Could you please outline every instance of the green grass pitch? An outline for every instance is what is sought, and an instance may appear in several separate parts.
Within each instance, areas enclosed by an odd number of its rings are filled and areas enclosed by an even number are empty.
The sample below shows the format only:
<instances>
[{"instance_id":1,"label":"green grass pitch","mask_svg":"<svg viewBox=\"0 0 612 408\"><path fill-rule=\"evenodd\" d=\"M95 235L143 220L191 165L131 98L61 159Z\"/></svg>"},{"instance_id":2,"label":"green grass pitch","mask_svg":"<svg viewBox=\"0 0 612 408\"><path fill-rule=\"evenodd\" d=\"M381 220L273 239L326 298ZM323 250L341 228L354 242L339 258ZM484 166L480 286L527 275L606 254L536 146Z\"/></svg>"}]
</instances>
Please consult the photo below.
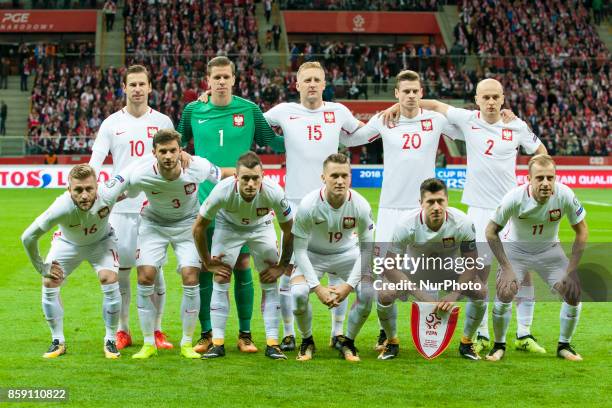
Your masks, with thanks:
<instances>
[{"instance_id":1,"label":"green grass pitch","mask_svg":"<svg viewBox=\"0 0 612 408\"><path fill-rule=\"evenodd\" d=\"M235 348L237 325L234 305L229 320L226 358L215 361L189 361L180 357L178 350L160 351L159 357L137 362L130 358L142 343L133 295L131 323L136 345L124 351L121 360L104 360L102 351L104 330L101 315L101 291L95 275L87 264L73 273L62 293L65 310L65 330L68 353L59 359L46 361L41 358L51 339L41 309L40 278L28 261L19 238L25 227L50 204L60 190L23 190L0 190L1 249L0 288L2 303L0 310L2 343L5 347L0 360L0 387L66 387L69 391L69 402L76 406L279 406L331 407L380 406L396 407L415 406L610 406L612 367L612 326L609 319L612 309L609 303L585 303L573 343L586 360L580 363L565 362L554 357L559 325L559 302L541 302L536 304L533 333L549 354L536 356L510 350L503 361L496 363L465 361L458 356L457 347L462 318L450 348L434 361L426 361L416 352L409 333L408 304L400 304L399 324L401 343L400 357L392 361L378 361L372 347L378 332L374 308L357 341L363 361L352 364L339 359L336 352L327 348L330 326L329 312L311 295L314 308L314 334L318 349L315 359L304 364L294 360L295 354L290 352L289 361L270 361L260 352L255 355L241 355ZM605 190L575 190L587 209L591 241L609 242L612 233L611 194ZM181 334L179 309L181 289L179 276L174 273L175 260L173 254L165 270L168 290L164 329L177 346ZM265 342L257 289L252 328L256 344L263 347ZM379 189L361 189L376 213ZM562 241L572 240L573 234L565 220L561 232ZM41 240L41 252L46 254L50 241L50 233ZM460 192L451 191L450 203L459 207ZM514 317L508 334L510 341L517 325Z\"/></svg>"}]
</instances>

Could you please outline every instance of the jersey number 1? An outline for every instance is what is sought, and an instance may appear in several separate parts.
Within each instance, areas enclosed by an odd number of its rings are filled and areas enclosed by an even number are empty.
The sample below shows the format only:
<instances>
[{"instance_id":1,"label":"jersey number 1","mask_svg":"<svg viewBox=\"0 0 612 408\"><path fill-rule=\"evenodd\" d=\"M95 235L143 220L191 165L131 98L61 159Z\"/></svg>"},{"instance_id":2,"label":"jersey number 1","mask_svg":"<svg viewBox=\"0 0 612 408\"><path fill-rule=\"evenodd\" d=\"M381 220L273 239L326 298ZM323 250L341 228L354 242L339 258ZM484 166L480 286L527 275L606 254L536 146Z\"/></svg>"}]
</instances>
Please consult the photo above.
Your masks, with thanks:
<instances>
[{"instance_id":1,"label":"jersey number 1","mask_svg":"<svg viewBox=\"0 0 612 408\"><path fill-rule=\"evenodd\" d=\"M223 135L224 137L223 131L224 133L223 129L219 129L219 146L222 147L223 147Z\"/></svg>"}]
</instances>

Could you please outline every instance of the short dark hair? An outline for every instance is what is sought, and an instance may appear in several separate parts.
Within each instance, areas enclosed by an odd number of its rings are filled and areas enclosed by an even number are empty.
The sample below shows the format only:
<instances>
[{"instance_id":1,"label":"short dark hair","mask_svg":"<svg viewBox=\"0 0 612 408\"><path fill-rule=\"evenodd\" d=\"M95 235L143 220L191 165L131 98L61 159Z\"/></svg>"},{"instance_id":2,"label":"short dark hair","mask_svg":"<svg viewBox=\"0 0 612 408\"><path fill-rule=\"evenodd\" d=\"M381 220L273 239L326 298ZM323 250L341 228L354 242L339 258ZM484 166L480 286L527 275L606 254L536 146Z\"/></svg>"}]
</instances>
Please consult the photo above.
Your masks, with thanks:
<instances>
[{"instance_id":1,"label":"short dark hair","mask_svg":"<svg viewBox=\"0 0 612 408\"><path fill-rule=\"evenodd\" d=\"M158 144L166 144L173 141L177 141L178 144L181 145L181 135L176 130L168 128L170 129L161 129L157 131L153 138L153 148L155 149Z\"/></svg>"},{"instance_id":2,"label":"short dark hair","mask_svg":"<svg viewBox=\"0 0 612 408\"><path fill-rule=\"evenodd\" d=\"M430 178L423 181L420 187L420 194L421 200L426 192L435 193L443 190L445 195L448 196L447 188L446 184L442 180L435 178Z\"/></svg>"},{"instance_id":3,"label":"short dark hair","mask_svg":"<svg viewBox=\"0 0 612 408\"><path fill-rule=\"evenodd\" d=\"M260 159L258 155L252 151L248 151L241 155L238 159L236 163L236 171L238 171L238 168L242 166L251 169L255 168L257 166L263 167Z\"/></svg>"},{"instance_id":4,"label":"short dark hair","mask_svg":"<svg viewBox=\"0 0 612 408\"><path fill-rule=\"evenodd\" d=\"M344 164L348 164L350 168L350 163L349 158L345 155L341 153L336 153L328 156L323 163L323 168L325 169L328 163Z\"/></svg>"},{"instance_id":5,"label":"short dark hair","mask_svg":"<svg viewBox=\"0 0 612 408\"><path fill-rule=\"evenodd\" d=\"M420 76L417 72L410 70L406 70L399 72L396 77L396 84L395 86L398 90L400 82L405 81L419 81L419 85L421 82Z\"/></svg>"},{"instance_id":6,"label":"short dark hair","mask_svg":"<svg viewBox=\"0 0 612 408\"><path fill-rule=\"evenodd\" d=\"M71 179L84 180L90 177L97 179L95 170L88 164L77 164L70 170L68 178L69 180Z\"/></svg>"},{"instance_id":7,"label":"short dark hair","mask_svg":"<svg viewBox=\"0 0 612 408\"><path fill-rule=\"evenodd\" d=\"M231 66L232 75L235 75L236 71L236 69L235 65L228 57L222 56L218 56L213 58L207 63L207 74L210 75L212 71L212 68L216 67L220 67Z\"/></svg>"},{"instance_id":8,"label":"short dark hair","mask_svg":"<svg viewBox=\"0 0 612 408\"><path fill-rule=\"evenodd\" d=\"M147 77L149 84L151 83L151 79L150 74L145 66L141 65L130 65L126 70L123 77L123 82L126 86L127 84L127 79L128 75L133 74L145 73Z\"/></svg>"}]
</instances>

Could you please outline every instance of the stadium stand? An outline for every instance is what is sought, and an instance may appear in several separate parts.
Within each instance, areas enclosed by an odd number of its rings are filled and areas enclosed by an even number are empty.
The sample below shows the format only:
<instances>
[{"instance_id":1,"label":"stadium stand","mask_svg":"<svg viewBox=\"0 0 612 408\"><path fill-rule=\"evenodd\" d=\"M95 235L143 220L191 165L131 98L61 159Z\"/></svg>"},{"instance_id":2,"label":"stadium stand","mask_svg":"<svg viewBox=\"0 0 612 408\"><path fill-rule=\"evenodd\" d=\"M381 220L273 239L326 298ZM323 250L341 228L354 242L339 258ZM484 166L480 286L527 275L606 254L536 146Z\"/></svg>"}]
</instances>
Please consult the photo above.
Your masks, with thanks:
<instances>
[{"instance_id":1,"label":"stadium stand","mask_svg":"<svg viewBox=\"0 0 612 408\"><path fill-rule=\"evenodd\" d=\"M585 1L574 1L573 5L560 1L537 1L534 7L517 7L524 2L505 0L482 2L464 0L458 4L460 11L460 21L455 29L455 40L472 53L479 56L483 77L497 77L504 84L507 105L521 117L527 120L552 154L606 156L610 150L609 132L610 69L610 54L598 35Z\"/></svg>"},{"instance_id":2,"label":"stadium stand","mask_svg":"<svg viewBox=\"0 0 612 408\"><path fill-rule=\"evenodd\" d=\"M389 1L377 0L373 1L353 0L287 0L281 2L281 8L289 10L351 10L384 11L437 11L442 2L435 0L395 0Z\"/></svg>"}]
</instances>

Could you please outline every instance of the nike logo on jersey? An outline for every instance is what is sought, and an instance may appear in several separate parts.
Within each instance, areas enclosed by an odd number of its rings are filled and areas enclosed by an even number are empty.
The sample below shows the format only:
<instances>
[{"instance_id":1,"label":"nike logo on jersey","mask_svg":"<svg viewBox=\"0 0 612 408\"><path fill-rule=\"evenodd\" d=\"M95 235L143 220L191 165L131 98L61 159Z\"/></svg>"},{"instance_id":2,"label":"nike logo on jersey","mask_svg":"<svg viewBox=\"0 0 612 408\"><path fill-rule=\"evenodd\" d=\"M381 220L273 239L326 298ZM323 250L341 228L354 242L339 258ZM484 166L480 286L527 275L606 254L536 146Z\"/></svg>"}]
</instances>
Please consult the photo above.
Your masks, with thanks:
<instances>
[{"instance_id":1,"label":"nike logo on jersey","mask_svg":"<svg viewBox=\"0 0 612 408\"><path fill-rule=\"evenodd\" d=\"M297 116L290 116L289 119L292 120L298 119L301 117Z\"/></svg>"},{"instance_id":2,"label":"nike logo on jersey","mask_svg":"<svg viewBox=\"0 0 612 408\"><path fill-rule=\"evenodd\" d=\"M315 220L315 225L317 225L321 224L325 222L325 220Z\"/></svg>"},{"instance_id":3,"label":"nike logo on jersey","mask_svg":"<svg viewBox=\"0 0 612 408\"><path fill-rule=\"evenodd\" d=\"M473 126L471 126L471 129L476 130L480 130L481 128Z\"/></svg>"},{"instance_id":4,"label":"nike logo on jersey","mask_svg":"<svg viewBox=\"0 0 612 408\"><path fill-rule=\"evenodd\" d=\"M114 134L118 135L116 136L126 133L126 131L121 131L123 132L117 132Z\"/></svg>"},{"instance_id":5,"label":"nike logo on jersey","mask_svg":"<svg viewBox=\"0 0 612 408\"><path fill-rule=\"evenodd\" d=\"M72 228L80 226L82 224L78 223L80 224L70 225L69 224L69 228Z\"/></svg>"},{"instance_id":6,"label":"nike logo on jersey","mask_svg":"<svg viewBox=\"0 0 612 408\"><path fill-rule=\"evenodd\" d=\"M528 219L528 217L526 216L520 216L519 214L518 219L525 220L523 219Z\"/></svg>"},{"instance_id":7,"label":"nike logo on jersey","mask_svg":"<svg viewBox=\"0 0 612 408\"><path fill-rule=\"evenodd\" d=\"M150 192L154 195L160 194L161 192L154 191Z\"/></svg>"},{"instance_id":8,"label":"nike logo on jersey","mask_svg":"<svg viewBox=\"0 0 612 408\"><path fill-rule=\"evenodd\" d=\"M198 124L202 124L208 121L209 120L211 119L204 119L202 120L198 120Z\"/></svg>"}]
</instances>

